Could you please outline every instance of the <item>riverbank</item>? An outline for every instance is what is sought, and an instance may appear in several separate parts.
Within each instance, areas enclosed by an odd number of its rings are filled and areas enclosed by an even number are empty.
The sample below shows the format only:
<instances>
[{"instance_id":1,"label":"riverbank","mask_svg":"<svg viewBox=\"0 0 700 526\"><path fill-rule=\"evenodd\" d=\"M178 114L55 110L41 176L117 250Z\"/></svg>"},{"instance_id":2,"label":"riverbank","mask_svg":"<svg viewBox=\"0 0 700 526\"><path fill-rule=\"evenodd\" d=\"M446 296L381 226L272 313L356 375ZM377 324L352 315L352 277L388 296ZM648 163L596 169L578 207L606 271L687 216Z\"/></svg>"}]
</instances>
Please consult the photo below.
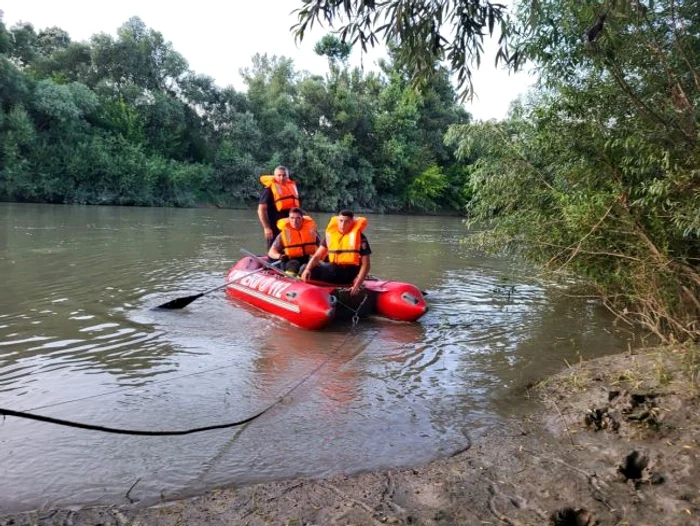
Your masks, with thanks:
<instances>
[{"instance_id":1,"label":"riverbank","mask_svg":"<svg viewBox=\"0 0 700 526\"><path fill-rule=\"evenodd\" d=\"M538 399L540 411L505 426L499 434L478 439L466 452L419 467L316 480L292 480L211 491L204 495L147 508L98 508L79 510L53 510L0 518L1 525L140 525L169 526L195 524L224 525L271 525L381 524L460 525L484 524L580 526L607 525L700 525L700 431L699 348L678 346L614 355L577 364L534 386L522 386L522 396Z\"/></svg>"}]
</instances>

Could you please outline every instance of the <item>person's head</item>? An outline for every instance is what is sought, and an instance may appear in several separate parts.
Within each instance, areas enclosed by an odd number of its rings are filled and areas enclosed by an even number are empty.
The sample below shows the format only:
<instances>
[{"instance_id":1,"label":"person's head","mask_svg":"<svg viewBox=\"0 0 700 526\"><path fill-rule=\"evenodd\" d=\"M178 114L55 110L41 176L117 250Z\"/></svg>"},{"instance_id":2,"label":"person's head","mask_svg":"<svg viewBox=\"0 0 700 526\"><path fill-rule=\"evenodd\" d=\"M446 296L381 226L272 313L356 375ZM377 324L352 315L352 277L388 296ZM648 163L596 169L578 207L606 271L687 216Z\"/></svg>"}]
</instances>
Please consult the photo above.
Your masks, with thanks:
<instances>
[{"instance_id":1,"label":"person's head","mask_svg":"<svg viewBox=\"0 0 700 526\"><path fill-rule=\"evenodd\" d=\"M301 208L295 207L291 209L290 208L289 217L291 227L298 230L302 228L303 222L304 212Z\"/></svg>"},{"instance_id":2,"label":"person's head","mask_svg":"<svg viewBox=\"0 0 700 526\"><path fill-rule=\"evenodd\" d=\"M354 220L354 215L352 211L346 210L341 210L338 215L338 219L337 224L338 224L338 228L341 234L345 234L351 230Z\"/></svg>"},{"instance_id":3,"label":"person's head","mask_svg":"<svg viewBox=\"0 0 700 526\"><path fill-rule=\"evenodd\" d=\"M281 165L276 167L273 174L276 181L279 183L283 182L287 180L289 176L289 172L287 168Z\"/></svg>"}]
</instances>

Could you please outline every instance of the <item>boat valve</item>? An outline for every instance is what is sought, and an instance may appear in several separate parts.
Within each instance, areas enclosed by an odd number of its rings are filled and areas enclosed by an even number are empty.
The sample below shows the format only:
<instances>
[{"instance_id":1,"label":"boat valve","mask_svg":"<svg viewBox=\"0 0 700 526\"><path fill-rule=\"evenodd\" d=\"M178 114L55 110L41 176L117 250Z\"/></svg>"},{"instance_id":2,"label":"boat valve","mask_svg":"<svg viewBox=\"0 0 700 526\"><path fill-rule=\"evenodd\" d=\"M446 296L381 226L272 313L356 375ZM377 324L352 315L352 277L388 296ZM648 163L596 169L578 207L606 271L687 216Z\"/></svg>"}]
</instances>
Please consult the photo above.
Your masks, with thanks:
<instances>
[{"instance_id":1,"label":"boat valve","mask_svg":"<svg viewBox=\"0 0 700 526\"><path fill-rule=\"evenodd\" d=\"M406 302L411 304L416 305L418 304L420 300L417 297L410 293L406 292L404 292L401 296L402 299Z\"/></svg>"}]
</instances>

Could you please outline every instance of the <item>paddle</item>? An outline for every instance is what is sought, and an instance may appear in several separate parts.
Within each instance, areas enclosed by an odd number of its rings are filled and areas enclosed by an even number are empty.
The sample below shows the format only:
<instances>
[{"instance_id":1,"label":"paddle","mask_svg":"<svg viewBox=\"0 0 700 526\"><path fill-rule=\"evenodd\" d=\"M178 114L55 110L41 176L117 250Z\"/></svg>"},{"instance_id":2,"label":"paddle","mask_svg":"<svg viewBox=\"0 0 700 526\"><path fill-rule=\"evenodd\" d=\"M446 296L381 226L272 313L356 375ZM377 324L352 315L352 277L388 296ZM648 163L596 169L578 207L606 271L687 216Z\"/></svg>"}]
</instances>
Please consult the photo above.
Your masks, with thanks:
<instances>
[{"instance_id":1,"label":"paddle","mask_svg":"<svg viewBox=\"0 0 700 526\"><path fill-rule=\"evenodd\" d=\"M259 272L267 268L274 270L279 272L277 268L263 260L259 260L260 263L264 264L264 266L225 283L209 290L190 296L174 299L156 307L156 309L181 309L188 305L197 299L212 292L223 288L244 278Z\"/></svg>"},{"instance_id":2,"label":"paddle","mask_svg":"<svg viewBox=\"0 0 700 526\"><path fill-rule=\"evenodd\" d=\"M240 251L248 256L265 267L282 276L296 281L300 281L299 278L290 275L280 270L274 266L281 261L279 259L273 263L269 263L269 262L250 252L244 248L241 248Z\"/></svg>"}]
</instances>

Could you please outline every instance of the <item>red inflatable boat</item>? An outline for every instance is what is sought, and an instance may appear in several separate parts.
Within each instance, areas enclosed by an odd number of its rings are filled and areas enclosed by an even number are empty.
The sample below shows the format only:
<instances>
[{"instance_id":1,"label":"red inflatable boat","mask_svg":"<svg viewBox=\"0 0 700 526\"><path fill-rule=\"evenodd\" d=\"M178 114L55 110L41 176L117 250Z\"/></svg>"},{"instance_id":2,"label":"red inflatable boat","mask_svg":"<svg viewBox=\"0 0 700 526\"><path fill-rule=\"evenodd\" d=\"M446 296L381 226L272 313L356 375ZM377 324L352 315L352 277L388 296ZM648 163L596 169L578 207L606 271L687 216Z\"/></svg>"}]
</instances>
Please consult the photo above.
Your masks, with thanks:
<instances>
[{"instance_id":1,"label":"red inflatable boat","mask_svg":"<svg viewBox=\"0 0 700 526\"><path fill-rule=\"evenodd\" d=\"M229 296L246 302L267 312L285 319L297 326L308 329L321 329L334 319L355 316L365 316L374 314L395 320L406 321L415 321L426 313L428 309L423 295L419 289L413 285L406 283L369 278L365 280L362 290L354 296L350 295L346 287L318 282L305 282L285 274L270 265L265 258L250 256L243 258L227 272L227 284L226 291Z\"/></svg>"}]
</instances>

